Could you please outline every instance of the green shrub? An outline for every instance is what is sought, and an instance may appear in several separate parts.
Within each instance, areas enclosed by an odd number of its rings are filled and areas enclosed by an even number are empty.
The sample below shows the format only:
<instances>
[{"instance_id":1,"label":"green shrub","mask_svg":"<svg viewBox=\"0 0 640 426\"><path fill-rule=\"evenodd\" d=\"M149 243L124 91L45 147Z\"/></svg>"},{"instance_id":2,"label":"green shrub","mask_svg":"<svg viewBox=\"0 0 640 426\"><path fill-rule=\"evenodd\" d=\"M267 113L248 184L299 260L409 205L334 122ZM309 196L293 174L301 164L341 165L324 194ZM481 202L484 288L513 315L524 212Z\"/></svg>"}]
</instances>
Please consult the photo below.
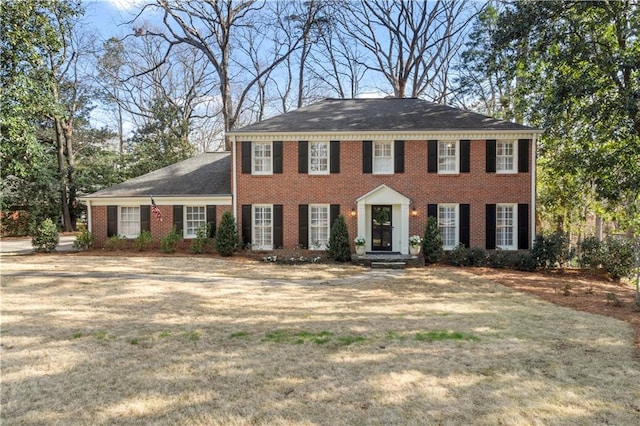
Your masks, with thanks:
<instances>
[{"instance_id":1,"label":"green shrub","mask_svg":"<svg viewBox=\"0 0 640 426\"><path fill-rule=\"evenodd\" d=\"M160 238L160 244L161 250L165 253L171 253L175 252L176 247L179 242L182 241L182 235L177 232L176 227L173 227L171 231L164 237Z\"/></svg>"},{"instance_id":2,"label":"green shrub","mask_svg":"<svg viewBox=\"0 0 640 426\"><path fill-rule=\"evenodd\" d=\"M327 254L332 259L339 262L346 262L351 260L351 254L350 239L346 223L343 216L339 215L335 220L331 228L329 241L327 247Z\"/></svg>"},{"instance_id":3,"label":"green shrub","mask_svg":"<svg viewBox=\"0 0 640 426\"><path fill-rule=\"evenodd\" d=\"M523 271L535 271L537 268L537 262L535 258L529 253L518 253L516 259L516 264L514 265L515 269Z\"/></svg>"},{"instance_id":4,"label":"green shrub","mask_svg":"<svg viewBox=\"0 0 640 426\"><path fill-rule=\"evenodd\" d=\"M437 263L442 259L444 252L442 239L436 217L429 217L426 224L422 244L422 251L426 263Z\"/></svg>"},{"instance_id":5,"label":"green shrub","mask_svg":"<svg viewBox=\"0 0 640 426\"><path fill-rule=\"evenodd\" d=\"M195 254L200 254L204 252L206 248L211 245L212 239L209 237L211 229L211 224L206 224L197 229L196 237L191 240L190 251Z\"/></svg>"},{"instance_id":6,"label":"green shrub","mask_svg":"<svg viewBox=\"0 0 640 426\"><path fill-rule=\"evenodd\" d=\"M83 225L80 229L81 229L80 234L76 235L76 239L73 243L73 248L80 250L88 250L92 248L95 242L95 238L93 234L88 231L87 227Z\"/></svg>"},{"instance_id":7,"label":"green shrub","mask_svg":"<svg viewBox=\"0 0 640 426\"><path fill-rule=\"evenodd\" d=\"M470 266L470 250L463 245L464 244L460 244L453 249L445 253L444 258L447 263L454 266Z\"/></svg>"},{"instance_id":8,"label":"green shrub","mask_svg":"<svg viewBox=\"0 0 640 426\"><path fill-rule=\"evenodd\" d=\"M570 258L569 241L566 235L561 232L555 232L550 235L540 234L536 236L531 253L533 257L536 261L537 265L545 269L561 267L569 262Z\"/></svg>"},{"instance_id":9,"label":"green shrub","mask_svg":"<svg viewBox=\"0 0 640 426\"><path fill-rule=\"evenodd\" d=\"M222 256L230 256L243 245L238 233L235 219L229 211L225 211L222 216L219 226L216 232L215 243L216 251Z\"/></svg>"},{"instance_id":10,"label":"green shrub","mask_svg":"<svg viewBox=\"0 0 640 426\"><path fill-rule=\"evenodd\" d=\"M602 264L602 245L600 241L596 236L584 238L579 244L579 254L578 263L581 268L597 269Z\"/></svg>"},{"instance_id":11,"label":"green shrub","mask_svg":"<svg viewBox=\"0 0 640 426\"><path fill-rule=\"evenodd\" d=\"M47 218L38 226L35 229L32 236L32 246L36 252L49 252L54 251L59 241L59 235L57 227L50 218Z\"/></svg>"},{"instance_id":12,"label":"green shrub","mask_svg":"<svg viewBox=\"0 0 640 426\"><path fill-rule=\"evenodd\" d=\"M619 280L624 277L631 277L635 264L635 248L631 240L627 240L613 237L607 237L604 242L602 253L602 261L603 269L615 280Z\"/></svg>"},{"instance_id":13,"label":"green shrub","mask_svg":"<svg viewBox=\"0 0 640 426\"><path fill-rule=\"evenodd\" d=\"M103 247L105 250L110 251L120 250L126 247L127 240L125 237L118 235L113 235L105 240Z\"/></svg>"},{"instance_id":14,"label":"green shrub","mask_svg":"<svg viewBox=\"0 0 640 426\"><path fill-rule=\"evenodd\" d=\"M153 237L150 231L146 230L141 232L140 233L136 238L135 237L134 244L138 251L143 251L148 249L152 243L153 241Z\"/></svg>"}]
</instances>

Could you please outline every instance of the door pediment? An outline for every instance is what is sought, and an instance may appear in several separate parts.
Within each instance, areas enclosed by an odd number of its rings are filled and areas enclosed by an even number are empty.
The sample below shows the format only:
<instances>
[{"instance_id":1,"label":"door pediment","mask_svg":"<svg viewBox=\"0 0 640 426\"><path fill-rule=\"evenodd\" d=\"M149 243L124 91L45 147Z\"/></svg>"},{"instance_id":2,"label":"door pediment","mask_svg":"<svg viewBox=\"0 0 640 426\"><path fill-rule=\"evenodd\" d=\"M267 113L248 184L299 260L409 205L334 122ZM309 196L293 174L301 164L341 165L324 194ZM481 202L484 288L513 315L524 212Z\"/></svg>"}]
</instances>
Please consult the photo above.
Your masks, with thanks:
<instances>
[{"instance_id":1,"label":"door pediment","mask_svg":"<svg viewBox=\"0 0 640 426\"><path fill-rule=\"evenodd\" d=\"M410 203L410 199L393 189L384 184L382 184L366 194L358 198L356 201L359 206L361 203L368 204L391 204L404 205L408 206Z\"/></svg>"}]
</instances>

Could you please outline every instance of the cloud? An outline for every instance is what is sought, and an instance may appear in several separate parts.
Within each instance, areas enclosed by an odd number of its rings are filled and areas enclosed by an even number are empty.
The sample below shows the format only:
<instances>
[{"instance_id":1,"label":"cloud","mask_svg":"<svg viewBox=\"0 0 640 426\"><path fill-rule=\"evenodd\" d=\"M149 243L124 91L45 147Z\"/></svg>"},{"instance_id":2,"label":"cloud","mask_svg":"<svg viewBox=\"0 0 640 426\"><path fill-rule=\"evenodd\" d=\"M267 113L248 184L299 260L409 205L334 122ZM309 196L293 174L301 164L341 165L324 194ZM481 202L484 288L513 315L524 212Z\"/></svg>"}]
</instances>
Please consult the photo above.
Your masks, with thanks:
<instances>
[{"instance_id":1,"label":"cloud","mask_svg":"<svg viewBox=\"0 0 640 426\"><path fill-rule=\"evenodd\" d=\"M121 11L127 11L138 8L146 2L146 0L104 0L114 8Z\"/></svg>"}]
</instances>

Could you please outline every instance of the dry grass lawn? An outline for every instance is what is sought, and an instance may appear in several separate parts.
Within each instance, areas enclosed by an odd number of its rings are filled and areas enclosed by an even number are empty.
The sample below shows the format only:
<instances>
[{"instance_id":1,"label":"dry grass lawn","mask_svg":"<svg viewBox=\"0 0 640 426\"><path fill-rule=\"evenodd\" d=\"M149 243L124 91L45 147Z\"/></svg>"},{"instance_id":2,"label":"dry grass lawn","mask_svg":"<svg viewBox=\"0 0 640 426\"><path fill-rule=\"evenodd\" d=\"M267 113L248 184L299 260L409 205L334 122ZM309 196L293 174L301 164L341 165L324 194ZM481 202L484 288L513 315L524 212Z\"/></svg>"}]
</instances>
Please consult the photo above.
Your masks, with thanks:
<instances>
[{"instance_id":1,"label":"dry grass lawn","mask_svg":"<svg viewBox=\"0 0 640 426\"><path fill-rule=\"evenodd\" d=\"M317 265L288 267L244 261L207 258L52 256L2 257L1 306L1 423L8 424L300 424L519 424L640 424L640 363L634 356L633 333L628 323L557 306L464 271L442 267L393 271L370 270L352 266Z\"/></svg>"}]
</instances>

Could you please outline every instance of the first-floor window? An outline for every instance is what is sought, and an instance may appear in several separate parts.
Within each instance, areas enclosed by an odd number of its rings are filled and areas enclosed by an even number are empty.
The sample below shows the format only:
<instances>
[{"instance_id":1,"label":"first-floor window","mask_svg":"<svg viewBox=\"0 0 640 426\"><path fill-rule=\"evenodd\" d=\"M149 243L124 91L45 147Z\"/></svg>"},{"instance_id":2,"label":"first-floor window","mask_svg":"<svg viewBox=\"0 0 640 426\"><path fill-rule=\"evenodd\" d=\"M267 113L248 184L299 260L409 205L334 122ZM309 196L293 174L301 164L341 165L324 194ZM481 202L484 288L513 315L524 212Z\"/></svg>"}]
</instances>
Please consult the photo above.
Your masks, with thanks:
<instances>
[{"instance_id":1,"label":"first-floor window","mask_svg":"<svg viewBox=\"0 0 640 426\"><path fill-rule=\"evenodd\" d=\"M309 237L310 247L313 249L326 249L329 237L329 205L309 205Z\"/></svg>"},{"instance_id":2,"label":"first-floor window","mask_svg":"<svg viewBox=\"0 0 640 426\"><path fill-rule=\"evenodd\" d=\"M197 236L197 232L199 228L206 225L206 206L186 206L185 209L185 229L184 238L194 238Z\"/></svg>"},{"instance_id":3,"label":"first-floor window","mask_svg":"<svg viewBox=\"0 0 640 426\"><path fill-rule=\"evenodd\" d=\"M139 206L133 206L129 207L125 206L120 207L119 234L123 235L130 238L139 236L140 231L140 210Z\"/></svg>"},{"instance_id":4,"label":"first-floor window","mask_svg":"<svg viewBox=\"0 0 640 426\"><path fill-rule=\"evenodd\" d=\"M438 224L441 234L443 242L443 249L452 249L456 247L458 243L458 234L457 230L458 222L458 213L457 215L458 206L453 204L438 204Z\"/></svg>"},{"instance_id":5,"label":"first-floor window","mask_svg":"<svg viewBox=\"0 0 640 426\"><path fill-rule=\"evenodd\" d=\"M270 205L253 205L253 238L252 245L253 249L264 250L269 250L273 249L273 207Z\"/></svg>"},{"instance_id":6,"label":"first-floor window","mask_svg":"<svg viewBox=\"0 0 640 426\"><path fill-rule=\"evenodd\" d=\"M503 249L516 249L517 245L516 240L516 218L515 205L496 205L496 247Z\"/></svg>"}]
</instances>

